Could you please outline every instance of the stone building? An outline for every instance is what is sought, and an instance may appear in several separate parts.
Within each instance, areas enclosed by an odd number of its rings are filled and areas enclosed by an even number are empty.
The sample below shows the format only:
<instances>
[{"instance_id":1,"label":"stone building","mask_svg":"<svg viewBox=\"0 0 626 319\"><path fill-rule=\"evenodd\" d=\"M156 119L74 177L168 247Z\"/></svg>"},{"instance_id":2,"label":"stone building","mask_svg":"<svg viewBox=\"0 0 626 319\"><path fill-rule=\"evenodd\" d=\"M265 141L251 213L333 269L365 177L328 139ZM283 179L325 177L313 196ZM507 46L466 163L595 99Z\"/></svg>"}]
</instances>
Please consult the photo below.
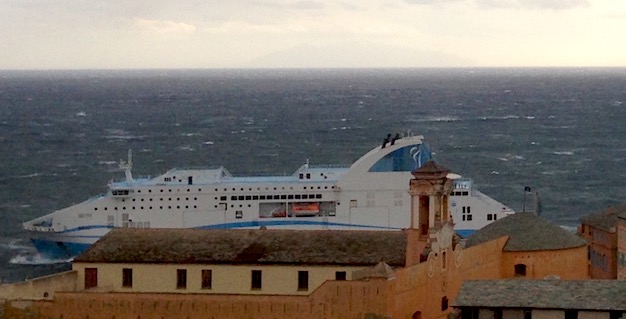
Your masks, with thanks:
<instances>
[{"instance_id":1,"label":"stone building","mask_svg":"<svg viewBox=\"0 0 626 319\"><path fill-rule=\"evenodd\" d=\"M466 281L462 286L452 307L460 311L460 319L490 319L494 318L511 319L546 319L550 318L561 319L613 319L624 318L626 314L626 281L594 280L560 280L549 279L545 280L496 280Z\"/></svg>"},{"instance_id":2,"label":"stone building","mask_svg":"<svg viewBox=\"0 0 626 319\"><path fill-rule=\"evenodd\" d=\"M563 279L583 279L588 277L588 272L586 258L580 258L587 255L587 241L554 224L529 212L512 214L479 230L467 240L467 247L475 246L505 236L510 236L502 250L501 271L502 278L544 278L548 276L556 276L564 270L567 274Z\"/></svg>"},{"instance_id":3,"label":"stone building","mask_svg":"<svg viewBox=\"0 0 626 319\"><path fill-rule=\"evenodd\" d=\"M188 229L115 229L73 261L73 267L79 279L79 287L88 291L142 293L185 293L255 295L307 295L329 280L351 280L355 271L374 266L381 262L395 269L405 267L407 237L405 232L371 231L335 231L321 230L311 231L289 230L210 230Z\"/></svg>"},{"instance_id":4,"label":"stone building","mask_svg":"<svg viewBox=\"0 0 626 319\"><path fill-rule=\"evenodd\" d=\"M598 279L617 279L617 228L618 215L622 212L626 212L626 205L619 205L621 206L610 207L605 210L581 218L581 224L578 231L581 236L589 241L589 251L588 255L589 271L591 278Z\"/></svg>"},{"instance_id":5,"label":"stone building","mask_svg":"<svg viewBox=\"0 0 626 319\"><path fill-rule=\"evenodd\" d=\"M617 279L626 280L626 210L618 214L616 229L617 237L617 258L616 256L617 264L616 270L617 274Z\"/></svg>"}]
</instances>

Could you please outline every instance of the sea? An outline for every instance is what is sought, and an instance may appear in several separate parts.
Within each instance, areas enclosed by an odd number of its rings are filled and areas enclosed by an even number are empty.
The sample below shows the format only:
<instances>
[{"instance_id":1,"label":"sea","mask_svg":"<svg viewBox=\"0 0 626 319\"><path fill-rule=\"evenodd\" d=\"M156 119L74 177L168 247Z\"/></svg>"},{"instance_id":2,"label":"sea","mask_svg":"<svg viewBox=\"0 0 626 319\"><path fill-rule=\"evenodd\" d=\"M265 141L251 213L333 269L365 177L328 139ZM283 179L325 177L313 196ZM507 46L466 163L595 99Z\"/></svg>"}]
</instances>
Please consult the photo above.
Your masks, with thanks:
<instances>
[{"instance_id":1,"label":"sea","mask_svg":"<svg viewBox=\"0 0 626 319\"><path fill-rule=\"evenodd\" d=\"M626 68L461 68L457 69L280 69L0 71L0 283L14 282L71 269L69 260L47 260L37 255L20 223L104 193L109 180L122 177L117 164L133 150L134 176L155 176L175 167L225 167L234 175L292 174L303 163L348 165L381 142L388 133L423 135L436 161L462 176L472 178L477 189L517 211L534 207L540 197L542 217L573 230L581 217L626 202Z\"/></svg>"}]
</instances>

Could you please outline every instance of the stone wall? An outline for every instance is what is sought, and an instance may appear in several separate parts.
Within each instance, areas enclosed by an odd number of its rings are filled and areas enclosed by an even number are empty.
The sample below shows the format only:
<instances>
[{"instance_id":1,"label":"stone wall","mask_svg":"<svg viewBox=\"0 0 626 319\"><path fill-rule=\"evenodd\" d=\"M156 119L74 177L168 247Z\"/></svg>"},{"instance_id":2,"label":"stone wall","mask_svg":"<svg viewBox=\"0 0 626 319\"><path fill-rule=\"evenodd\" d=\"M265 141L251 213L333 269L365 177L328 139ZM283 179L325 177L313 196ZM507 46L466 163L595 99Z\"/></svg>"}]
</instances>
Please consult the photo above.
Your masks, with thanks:
<instances>
[{"instance_id":1,"label":"stone wall","mask_svg":"<svg viewBox=\"0 0 626 319\"><path fill-rule=\"evenodd\" d=\"M69 271L61 273L15 283L0 285L0 300L51 300L54 296L55 292L60 291L74 291L76 286L76 271Z\"/></svg>"}]
</instances>

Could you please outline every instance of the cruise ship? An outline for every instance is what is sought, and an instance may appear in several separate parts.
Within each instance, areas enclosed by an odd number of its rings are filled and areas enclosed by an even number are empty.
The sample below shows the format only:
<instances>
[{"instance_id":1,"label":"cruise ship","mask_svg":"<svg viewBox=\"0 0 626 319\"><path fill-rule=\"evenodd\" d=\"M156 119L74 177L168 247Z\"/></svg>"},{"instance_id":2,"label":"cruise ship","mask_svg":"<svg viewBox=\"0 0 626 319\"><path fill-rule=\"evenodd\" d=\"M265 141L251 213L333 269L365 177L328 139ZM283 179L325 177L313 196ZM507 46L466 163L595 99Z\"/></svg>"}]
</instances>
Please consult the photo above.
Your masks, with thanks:
<instances>
[{"instance_id":1,"label":"cruise ship","mask_svg":"<svg viewBox=\"0 0 626 319\"><path fill-rule=\"evenodd\" d=\"M109 182L107 193L27 222L23 226L41 255L48 258L70 258L80 253L113 228L121 227L136 228L261 228L379 230L399 230L410 226L410 206L409 183L413 171L433 157L421 135L389 136L383 142L349 166L317 166L306 163L289 176L234 176L223 167L207 169L173 169L155 178L132 178L132 155L129 150L128 160L120 162L120 167L125 173L125 180ZM472 180L451 173L454 183L449 205L457 233L464 237L493 221L512 213L511 209L473 188Z\"/></svg>"}]
</instances>

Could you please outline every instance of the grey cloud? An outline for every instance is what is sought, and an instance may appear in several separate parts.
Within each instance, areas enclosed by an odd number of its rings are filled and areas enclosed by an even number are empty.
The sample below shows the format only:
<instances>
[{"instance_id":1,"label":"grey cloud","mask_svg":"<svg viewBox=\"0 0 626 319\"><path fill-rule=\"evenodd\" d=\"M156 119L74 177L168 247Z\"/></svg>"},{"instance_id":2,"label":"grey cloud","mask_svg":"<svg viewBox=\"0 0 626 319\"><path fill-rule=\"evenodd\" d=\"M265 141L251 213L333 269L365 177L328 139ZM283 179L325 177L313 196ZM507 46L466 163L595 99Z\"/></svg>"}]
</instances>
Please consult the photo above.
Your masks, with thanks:
<instances>
[{"instance_id":1,"label":"grey cloud","mask_svg":"<svg viewBox=\"0 0 626 319\"><path fill-rule=\"evenodd\" d=\"M251 3L259 6L268 7L281 9L304 10L320 10L325 8L324 4L320 2L308 0L301 0L303 1L289 2L263 1L256 1Z\"/></svg>"},{"instance_id":2,"label":"grey cloud","mask_svg":"<svg viewBox=\"0 0 626 319\"><path fill-rule=\"evenodd\" d=\"M450 3L465 1L466 0L406 0L404 1L410 4L425 5L440 5Z\"/></svg>"},{"instance_id":3,"label":"grey cloud","mask_svg":"<svg viewBox=\"0 0 626 319\"><path fill-rule=\"evenodd\" d=\"M516 8L539 9L563 10L578 7L585 7L590 5L589 0L475 0L480 5L489 8Z\"/></svg>"}]
</instances>

